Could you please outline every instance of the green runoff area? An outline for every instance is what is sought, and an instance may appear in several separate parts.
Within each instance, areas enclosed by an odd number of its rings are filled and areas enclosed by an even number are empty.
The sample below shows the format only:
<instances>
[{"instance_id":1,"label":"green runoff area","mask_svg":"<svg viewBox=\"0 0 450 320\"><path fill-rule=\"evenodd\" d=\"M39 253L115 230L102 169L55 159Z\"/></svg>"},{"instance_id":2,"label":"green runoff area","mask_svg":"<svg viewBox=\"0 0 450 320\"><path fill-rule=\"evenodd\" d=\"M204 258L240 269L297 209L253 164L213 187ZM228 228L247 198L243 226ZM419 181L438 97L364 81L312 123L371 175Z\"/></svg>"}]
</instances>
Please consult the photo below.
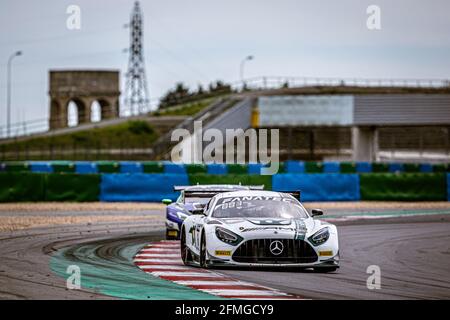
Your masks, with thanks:
<instances>
[{"instance_id":1,"label":"green runoff area","mask_svg":"<svg viewBox=\"0 0 450 320\"><path fill-rule=\"evenodd\" d=\"M64 279L68 279L71 275L69 266L75 265L80 268L81 283L81 287L102 294L123 299L156 300L165 300L169 299L184 300L215 300L221 298L200 291L146 274L133 264L133 258L138 251L148 243L137 244L124 247L120 250L118 257L111 259L103 259L95 253L99 248L99 244L91 244L87 243L61 249L53 253L50 262L50 269L56 274Z\"/></svg>"}]
</instances>

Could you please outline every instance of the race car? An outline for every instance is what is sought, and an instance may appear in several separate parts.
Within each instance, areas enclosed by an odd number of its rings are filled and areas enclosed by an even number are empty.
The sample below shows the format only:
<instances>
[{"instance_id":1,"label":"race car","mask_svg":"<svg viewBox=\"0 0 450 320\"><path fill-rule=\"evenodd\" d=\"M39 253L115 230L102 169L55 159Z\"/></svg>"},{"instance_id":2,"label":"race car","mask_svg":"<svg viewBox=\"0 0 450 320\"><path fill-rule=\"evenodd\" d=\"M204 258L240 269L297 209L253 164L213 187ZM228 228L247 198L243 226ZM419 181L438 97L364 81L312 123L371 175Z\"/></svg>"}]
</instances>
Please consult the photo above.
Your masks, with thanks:
<instances>
[{"instance_id":1,"label":"race car","mask_svg":"<svg viewBox=\"0 0 450 320\"><path fill-rule=\"evenodd\" d=\"M300 193L283 193L271 191L259 191L245 190L216 194L207 204L204 208L193 211L193 214L184 220L181 230L181 257L185 265L193 265L202 267L227 266L282 267L292 267L311 268L319 272L331 272L339 268L339 255L338 234L336 226L313 218L324 213L319 209L313 209L310 215L299 201Z\"/></svg>"},{"instance_id":2,"label":"race car","mask_svg":"<svg viewBox=\"0 0 450 320\"><path fill-rule=\"evenodd\" d=\"M182 186L175 186L173 191L180 191L180 195L174 203L169 199L163 199L162 202L167 205L166 210L166 239L170 240L179 239L179 231L184 219L191 215L191 211L202 209L205 204L214 196L219 193L241 190L261 190L265 187L263 185L257 186L231 185L222 185L218 184L216 185L204 185Z\"/></svg>"}]
</instances>

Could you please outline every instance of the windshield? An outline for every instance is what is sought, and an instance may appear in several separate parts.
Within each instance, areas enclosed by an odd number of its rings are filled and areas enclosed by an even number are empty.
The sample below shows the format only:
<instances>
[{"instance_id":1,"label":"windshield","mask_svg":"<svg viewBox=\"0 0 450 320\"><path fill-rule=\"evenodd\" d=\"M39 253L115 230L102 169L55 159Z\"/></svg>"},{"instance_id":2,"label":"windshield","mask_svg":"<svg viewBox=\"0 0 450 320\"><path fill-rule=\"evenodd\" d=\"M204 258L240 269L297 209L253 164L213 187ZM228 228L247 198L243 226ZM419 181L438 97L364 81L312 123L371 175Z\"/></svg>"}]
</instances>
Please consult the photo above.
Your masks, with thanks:
<instances>
[{"instance_id":1,"label":"windshield","mask_svg":"<svg viewBox=\"0 0 450 320\"><path fill-rule=\"evenodd\" d=\"M261 199L261 197L232 197L219 199L212 213L212 217L219 218L284 218L289 219L308 218L309 216L307 212L302 205L298 202L289 198L274 197L269 200L267 199Z\"/></svg>"}]
</instances>

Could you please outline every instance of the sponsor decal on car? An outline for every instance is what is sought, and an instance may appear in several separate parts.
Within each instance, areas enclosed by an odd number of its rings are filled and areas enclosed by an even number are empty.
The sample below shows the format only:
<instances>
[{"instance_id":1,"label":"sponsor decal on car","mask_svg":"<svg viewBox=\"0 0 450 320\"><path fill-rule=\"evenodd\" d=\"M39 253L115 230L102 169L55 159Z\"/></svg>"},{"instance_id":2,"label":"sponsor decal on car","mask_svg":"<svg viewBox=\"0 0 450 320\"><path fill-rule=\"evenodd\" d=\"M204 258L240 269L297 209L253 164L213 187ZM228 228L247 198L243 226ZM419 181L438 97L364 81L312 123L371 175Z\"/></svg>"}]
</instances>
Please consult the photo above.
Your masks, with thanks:
<instances>
[{"instance_id":1,"label":"sponsor decal on car","mask_svg":"<svg viewBox=\"0 0 450 320\"><path fill-rule=\"evenodd\" d=\"M216 250L215 253L216 256L231 256L231 251L229 250Z\"/></svg>"},{"instance_id":2,"label":"sponsor decal on car","mask_svg":"<svg viewBox=\"0 0 450 320\"><path fill-rule=\"evenodd\" d=\"M269 227L261 227L245 228L241 229L241 232L258 231L265 231L269 230L282 231L295 231L296 229L289 227L283 227L271 226Z\"/></svg>"},{"instance_id":3,"label":"sponsor decal on car","mask_svg":"<svg viewBox=\"0 0 450 320\"><path fill-rule=\"evenodd\" d=\"M169 230L168 233L169 236L177 236L177 231L175 230Z\"/></svg>"}]
</instances>

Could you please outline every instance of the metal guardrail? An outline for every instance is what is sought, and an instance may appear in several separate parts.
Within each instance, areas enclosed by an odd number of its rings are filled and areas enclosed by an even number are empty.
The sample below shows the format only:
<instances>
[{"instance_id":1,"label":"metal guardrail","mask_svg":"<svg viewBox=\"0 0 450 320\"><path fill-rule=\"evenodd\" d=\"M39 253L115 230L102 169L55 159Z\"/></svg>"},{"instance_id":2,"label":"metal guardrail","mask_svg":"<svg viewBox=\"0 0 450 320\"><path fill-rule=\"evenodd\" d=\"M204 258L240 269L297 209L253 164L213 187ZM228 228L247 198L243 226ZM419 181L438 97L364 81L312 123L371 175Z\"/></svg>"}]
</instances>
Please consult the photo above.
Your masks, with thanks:
<instances>
[{"instance_id":1,"label":"metal guardrail","mask_svg":"<svg viewBox=\"0 0 450 320\"><path fill-rule=\"evenodd\" d=\"M314 86L344 86L367 87L395 87L418 88L450 88L450 79L393 79L374 78L370 79L364 78L346 78L324 77L294 77L272 76L261 76L244 79L244 81L231 84L233 89L239 91L246 89L251 90L276 89L286 87L290 88Z\"/></svg>"}]
</instances>

